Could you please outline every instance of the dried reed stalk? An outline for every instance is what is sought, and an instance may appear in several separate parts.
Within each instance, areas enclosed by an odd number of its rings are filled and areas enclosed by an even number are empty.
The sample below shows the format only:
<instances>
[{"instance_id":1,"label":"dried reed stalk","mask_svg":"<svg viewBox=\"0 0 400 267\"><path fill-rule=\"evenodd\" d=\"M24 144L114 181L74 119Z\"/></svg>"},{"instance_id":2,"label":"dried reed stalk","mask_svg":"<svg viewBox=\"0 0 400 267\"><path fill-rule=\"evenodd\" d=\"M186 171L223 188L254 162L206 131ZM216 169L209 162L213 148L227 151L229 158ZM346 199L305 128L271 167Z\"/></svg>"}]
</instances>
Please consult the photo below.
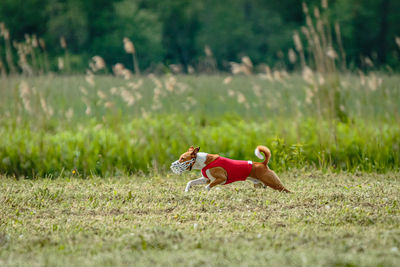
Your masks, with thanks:
<instances>
[{"instance_id":1,"label":"dried reed stalk","mask_svg":"<svg viewBox=\"0 0 400 267\"><path fill-rule=\"evenodd\" d=\"M204 50L205 56L204 60L202 60L201 64L205 66L202 66L207 73L216 73L217 71L217 62L210 47L207 45L205 45Z\"/></svg>"},{"instance_id":2,"label":"dried reed stalk","mask_svg":"<svg viewBox=\"0 0 400 267\"><path fill-rule=\"evenodd\" d=\"M300 55L301 66L303 69L306 65L304 51L302 43L299 35L297 31L296 31L293 36L294 44L295 42L295 47L297 51Z\"/></svg>"},{"instance_id":3,"label":"dried reed stalk","mask_svg":"<svg viewBox=\"0 0 400 267\"><path fill-rule=\"evenodd\" d=\"M340 82L336 67L336 62L339 58L334 48L331 27L326 11L329 3L325 0L321 0L322 12L317 6L313 10L313 19L310 13L307 5L303 2L303 9L306 19L306 25L301 28L302 32L306 38L308 46L309 60L308 65L315 68L316 72L312 74L311 69L307 67L307 62L303 66L303 77L309 85L309 87L306 92L306 102L311 103L312 99L315 99L319 116L320 118L327 117L331 120L338 119L345 122L347 117L341 103L341 98L339 88ZM342 68L345 68L345 56L342 41L340 35L340 28L335 25L335 29L337 45L341 51ZM300 38L296 32L293 37L296 49L299 53L303 50ZM334 134L337 129L333 129Z\"/></svg>"},{"instance_id":4,"label":"dried reed stalk","mask_svg":"<svg viewBox=\"0 0 400 267\"><path fill-rule=\"evenodd\" d=\"M7 74L5 66L2 59L2 48L0 44L0 67L1 75L4 79L7 75Z\"/></svg>"},{"instance_id":5,"label":"dried reed stalk","mask_svg":"<svg viewBox=\"0 0 400 267\"><path fill-rule=\"evenodd\" d=\"M25 53L30 56L30 58L32 69L32 74L34 74L38 73L38 62L36 57L35 48L35 44L37 48L37 41L34 41L34 40L33 36L29 36L28 34L25 34Z\"/></svg>"},{"instance_id":6,"label":"dried reed stalk","mask_svg":"<svg viewBox=\"0 0 400 267\"><path fill-rule=\"evenodd\" d=\"M7 72L6 74L5 66L1 58L0 59L0 69L2 78L8 77L7 76Z\"/></svg>"},{"instance_id":7,"label":"dried reed stalk","mask_svg":"<svg viewBox=\"0 0 400 267\"><path fill-rule=\"evenodd\" d=\"M134 45L132 41L128 38L126 36L123 40L124 44L124 48L127 54L132 54L132 55L134 70L137 75L140 75L140 71L138 61L136 54L136 50Z\"/></svg>"},{"instance_id":8,"label":"dried reed stalk","mask_svg":"<svg viewBox=\"0 0 400 267\"><path fill-rule=\"evenodd\" d=\"M340 26L338 22L336 22L335 25L336 40L337 40L341 57L342 71L346 70L346 56L342 41L341 35Z\"/></svg>"},{"instance_id":9,"label":"dried reed stalk","mask_svg":"<svg viewBox=\"0 0 400 267\"><path fill-rule=\"evenodd\" d=\"M65 69L69 74L71 70L70 65L69 56L67 47L67 43L63 35L62 37L61 35L60 40L60 46L63 48L64 52L63 68L62 68L63 70L65 66Z\"/></svg>"},{"instance_id":10,"label":"dried reed stalk","mask_svg":"<svg viewBox=\"0 0 400 267\"><path fill-rule=\"evenodd\" d=\"M37 37L34 33L32 36L31 42L32 48L32 53L34 58L37 63L36 68L40 74L43 74L44 72L44 63L41 59L40 54L39 42Z\"/></svg>"},{"instance_id":11,"label":"dried reed stalk","mask_svg":"<svg viewBox=\"0 0 400 267\"><path fill-rule=\"evenodd\" d=\"M0 26L3 37L5 41L6 55L6 60L9 68L10 74L15 74L17 73L17 69L14 63L12 54L10 38L9 30L7 28L6 29L4 24L1 24Z\"/></svg>"},{"instance_id":12,"label":"dried reed stalk","mask_svg":"<svg viewBox=\"0 0 400 267\"><path fill-rule=\"evenodd\" d=\"M22 70L23 74L27 75L29 76L33 74L33 71L27 59L27 55L28 51L27 45L23 43L20 43L14 42L14 45L17 50L18 58L18 64Z\"/></svg>"},{"instance_id":13,"label":"dried reed stalk","mask_svg":"<svg viewBox=\"0 0 400 267\"><path fill-rule=\"evenodd\" d=\"M47 52L46 47L45 41L41 38L39 38L39 45L41 48L43 52L44 71L47 73L49 72L49 65Z\"/></svg>"}]
</instances>

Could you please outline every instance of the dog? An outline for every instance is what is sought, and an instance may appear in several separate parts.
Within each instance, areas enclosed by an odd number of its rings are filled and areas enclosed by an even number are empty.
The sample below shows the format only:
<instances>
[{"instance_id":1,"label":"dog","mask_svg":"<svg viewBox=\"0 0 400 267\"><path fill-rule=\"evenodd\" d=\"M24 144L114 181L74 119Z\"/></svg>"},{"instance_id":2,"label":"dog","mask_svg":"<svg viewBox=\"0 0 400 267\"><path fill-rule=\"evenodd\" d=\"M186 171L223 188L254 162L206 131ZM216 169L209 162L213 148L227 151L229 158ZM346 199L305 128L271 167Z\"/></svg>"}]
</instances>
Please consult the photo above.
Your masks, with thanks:
<instances>
[{"instance_id":1,"label":"dog","mask_svg":"<svg viewBox=\"0 0 400 267\"><path fill-rule=\"evenodd\" d=\"M202 174L202 177L188 182L184 192L188 192L193 185L207 184L206 189L209 190L217 185L224 185L239 181L249 180L253 182L255 187L262 186L267 187L284 192L290 193L291 191L285 188L277 175L268 167L268 163L271 156L270 150L267 147L259 145L255 150L255 155L259 158L265 160L262 162L257 162L238 160L234 160L222 157L216 154L210 154L203 152L199 152L200 147L195 148L192 146L184 153L180 156L178 160L172 163L170 168L174 173L178 174L195 169L201 170ZM265 155L265 159L261 153L261 152Z\"/></svg>"}]
</instances>

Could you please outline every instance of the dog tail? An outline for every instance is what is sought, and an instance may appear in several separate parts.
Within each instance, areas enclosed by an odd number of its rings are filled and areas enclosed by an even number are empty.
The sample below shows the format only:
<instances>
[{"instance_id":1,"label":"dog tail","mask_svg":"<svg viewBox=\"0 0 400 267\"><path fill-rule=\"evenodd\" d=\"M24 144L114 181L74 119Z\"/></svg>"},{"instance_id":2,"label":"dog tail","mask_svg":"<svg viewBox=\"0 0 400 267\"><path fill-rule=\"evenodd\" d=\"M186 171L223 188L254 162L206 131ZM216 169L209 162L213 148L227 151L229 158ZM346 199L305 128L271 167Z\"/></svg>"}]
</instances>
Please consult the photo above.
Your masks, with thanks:
<instances>
[{"instance_id":1,"label":"dog tail","mask_svg":"<svg viewBox=\"0 0 400 267\"><path fill-rule=\"evenodd\" d=\"M260 159L264 159L264 156L259 152L263 152L265 156L265 160L263 162L264 165L267 165L271 156L271 152L270 151L267 147L259 145L255 150L255 155Z\"/></svg>"}]
</instances>

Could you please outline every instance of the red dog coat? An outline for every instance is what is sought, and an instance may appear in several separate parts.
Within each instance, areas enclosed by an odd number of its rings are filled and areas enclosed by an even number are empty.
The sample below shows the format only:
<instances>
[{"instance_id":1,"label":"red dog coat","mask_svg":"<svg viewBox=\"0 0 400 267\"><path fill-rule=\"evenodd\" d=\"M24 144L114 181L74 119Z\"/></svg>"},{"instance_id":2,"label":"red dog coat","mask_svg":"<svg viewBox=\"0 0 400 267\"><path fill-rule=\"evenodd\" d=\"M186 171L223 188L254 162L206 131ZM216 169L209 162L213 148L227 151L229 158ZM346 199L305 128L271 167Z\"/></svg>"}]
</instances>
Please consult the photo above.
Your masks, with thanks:
<instances>
[{"instance_id":1,"label":"red dog coat","mask_svg":"<svg viewBox=\"0 0 400 267\"><path fill-rule=\"evenodd\" d=\"M205 178L209 179L209 178L206 173L207 170L211 168L217 167L221 167L225 169L227 173L227 180L225 184L227 184L238 181L244 181L250 175L252 168L252 161L234 160L222 157L218 157L216 160L210 163L203 168L202 169L202 174Z\"/></svg>"}]
</instances>

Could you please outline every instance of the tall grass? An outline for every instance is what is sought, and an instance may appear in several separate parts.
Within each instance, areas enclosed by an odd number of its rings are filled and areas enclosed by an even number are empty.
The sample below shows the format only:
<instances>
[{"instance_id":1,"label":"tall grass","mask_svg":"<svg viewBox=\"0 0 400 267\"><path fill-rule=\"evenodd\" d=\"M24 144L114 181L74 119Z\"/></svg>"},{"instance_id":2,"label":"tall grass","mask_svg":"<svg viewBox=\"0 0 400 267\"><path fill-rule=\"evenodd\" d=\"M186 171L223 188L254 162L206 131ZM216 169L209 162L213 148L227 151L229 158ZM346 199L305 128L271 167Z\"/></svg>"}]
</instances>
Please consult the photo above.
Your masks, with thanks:
<instances>
[{"instance_id":1,"label":"tall grass","mask_svg":"<svg viewBox=\"0 0 400 267\"><path fill-rule=\"evenodd\" d=\"M202 120L191 117L163 115L145 119L139 118L124 124L99 124L95 121L87 122L85 126L81 124L67 129L48 131L43 130L35 131L28 126L15 128L11 126L4 127L0 133L0 168L3 173L21 176L54 176L74 174L85 176L92 175L120 175L140 171L163 170L185 150L188 144L197 144L205 151L217 153L231 158L255 160L253 149L259 144L268 145L273 152L270 166L278 171L294 168L307 168L311 166L325 169L359 171L377 171L398 170L400 158L399 157L400 129L394 125L382 124L384 134L374 126L361 123L348 124L338 123L334 143L330 137L329 123L317 124L311 118L296 127L288 120L278 125L273 122L257 123L250 123L238 118L227 118L221 117L216 120L208 121L205 126ZM319 139L319 133L323 138Z\"/></svg>"},{"instance_id":2,"label":"tall grass","mask_svg":"<svg viewBox=\"0 0 400 267\"><path fill-rule=\"evenodd\" d=\"M57 176L67 172L82 176L132 173L138 171L163 170L189 145L196 144L201 146L202 150L234 158L255 160L252 150L258 144L268 145L273 153L271 167L278 171L293 168L307 168L311 166L336 170L365 171L378 171L395 170L399 169L400 128L398 124L399 76L384 77L382 84L375 90L362 83L362 79L368 80L372 77L346 76L342 78L341 94L349 96L342 102L349 118L346 122L325 120L316 113L317 103L307 101L307 83L296 75L269 81L257 76L168 76L160 77L152 76L126 79L92 75L90 76L66 77L10 78L3 83L1 111L4 115L1 120L0 145L1 169L3 173L25 176ZM378 104L384 102L384 107Z\"/></svg>"}]
</instances>

